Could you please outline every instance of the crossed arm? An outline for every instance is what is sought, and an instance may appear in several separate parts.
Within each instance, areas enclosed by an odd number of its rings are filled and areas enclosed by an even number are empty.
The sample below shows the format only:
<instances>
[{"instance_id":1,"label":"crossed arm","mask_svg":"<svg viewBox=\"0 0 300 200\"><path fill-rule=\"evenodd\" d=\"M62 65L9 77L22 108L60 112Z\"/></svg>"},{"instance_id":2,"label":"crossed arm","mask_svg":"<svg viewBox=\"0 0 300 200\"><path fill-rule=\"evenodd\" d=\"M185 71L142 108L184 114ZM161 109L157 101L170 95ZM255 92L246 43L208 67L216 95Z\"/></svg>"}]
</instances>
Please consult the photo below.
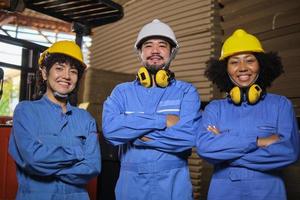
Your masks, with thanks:
<instances>
[{"instance_id":1,"label":"crossed arm","mask_svg":"<svg viewBox=\"0 0 300 200\"><path fill-rule=\"evenodd\" d=\"M217 124L218 118L216 114L218 112L215 108L219 106L208 106L203 118L203 125L200 129L197 139L197 148L198 154L209 161L214 164L222 162L226 162L232 166L241 166L257 170L263 171L281 168L296 161L299 155L299 137L297 125L292 107L290 103L286 101L283 101L278 110L279 113L277 121L277 132L270 133L269 137L256 137L255 135L247 137L241 137L240 134L222 132L222 127L217 127L212 124Z\"/></svg>"},{"instance_id":2,"label":"crossed arm","mask_svg":"<svg viewBox=\"0 0 300 200\"><path fill-rule=\"evenodd\" d=\"M167 114L167 115L155 113L150 114L142 113L125 114L125 109L122 100L126 98L122 96L123 94L118 90L114 90L112 94L104 104L103 119L103 129L104 135L108 141L115 145L118 145L129 142L133 142L134 145L139 146L154 148L158 150L174 152L180 152L191 148L195 143L196 130L199 125L199 122L201 118L199 96L195 88L191 86L191 89L187 92L182 100L180 110L180 116Z\"/></svg>"},{"instance_id":3,"label":"crossed arm","mask_svg":"<svg viewBox=\"0 0 300 200\"><path fill-rule=\"evenodd\" d=\"M22 168L27 174L42 176L52 176L72 184L79 184L79 185L87 183L91 178L99 173L101 168L99 144L96 129L95 122L91 119L87 136L85 143L79 144L78 139L69 137L49 136L43 139L38 136L37 132L39 129L37 125L35 113L27 107L17 107L14 114L14 119L12 132L9 147L9 152L20 168Z\"/></svg>"}]
</instances>

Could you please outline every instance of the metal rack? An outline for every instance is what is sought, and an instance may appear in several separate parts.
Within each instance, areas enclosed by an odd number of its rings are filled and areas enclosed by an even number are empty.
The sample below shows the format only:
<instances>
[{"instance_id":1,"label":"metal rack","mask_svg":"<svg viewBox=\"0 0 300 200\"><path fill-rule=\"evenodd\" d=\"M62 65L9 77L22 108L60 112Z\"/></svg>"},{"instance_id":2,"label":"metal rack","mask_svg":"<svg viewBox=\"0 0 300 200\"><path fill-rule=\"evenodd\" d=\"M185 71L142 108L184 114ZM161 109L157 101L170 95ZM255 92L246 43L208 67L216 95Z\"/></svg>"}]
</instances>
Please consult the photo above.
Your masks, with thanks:
<instances>
[{"instance_id":1,"label":"metal rack","mask_svg":"<svg viewBox=\"0 0 300 200\"><path fill-rule=\"evenodd\" d=\"M67 22L72 23L73 30L76 34L76 43L81 46L83 36L90 35L92 28L111 23L121 19L123 16L123 9L120 5L109 0L51 0L25 0L25 6L30 9L47 15Z\"/></svg>"}]
</instances>

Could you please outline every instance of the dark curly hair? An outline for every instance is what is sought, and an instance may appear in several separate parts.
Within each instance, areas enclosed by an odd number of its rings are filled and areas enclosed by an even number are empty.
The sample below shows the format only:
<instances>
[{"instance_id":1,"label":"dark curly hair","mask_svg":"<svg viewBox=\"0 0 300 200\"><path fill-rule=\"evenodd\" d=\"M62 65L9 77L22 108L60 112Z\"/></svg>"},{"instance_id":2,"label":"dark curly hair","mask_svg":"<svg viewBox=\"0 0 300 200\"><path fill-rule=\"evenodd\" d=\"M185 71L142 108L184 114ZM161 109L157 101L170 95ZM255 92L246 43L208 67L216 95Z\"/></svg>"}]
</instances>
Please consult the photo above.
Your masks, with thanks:
<instances>
[{"instance_id":1,"label":"dark curly hair","mask_svg":"<svg viewBox=\"0 0 300 200\"><path fill-rule=\"evenodd\" d=\"M84 72L84 68L81 63L77 60L69 56L63 54L57 53L54 53L46 55L45 59L42 61L41 66L45 66L47 75L55 63L66 63L70 65L70 66L74 66L78 71L78 81L77 81L75 89L69 94L69 99L70 103L74 105L75 104L74 99L77 99L77 93L79 86L80 79L82 78ZM36 80L36 84L37 86L35 90L35 94L33 96L35 100L39 99L45 94L47 87L47 82L43 80L42 76L41 71L37 74Z\"/></svg>"},{"instance_id":2,"label":"dark curly hair","mask_svg":"<svg viewBox=\"0 0 300 200\"><path fill-rule=\"evenodd\" d=\"M273 81L283 73L283 66L280 58L276 52L263 53L261 52L258 53L256 52L251 53L255 56L258 61L260 68L260 72L256 83L265 91L267 87L270 87ZM224 60L219 60L215 58L212 58L206 62L206 66L205 75L210 81L217 85L221 92L229 92L234 86L228 75L227 70L227 63L229 58L225 58Z\"/></svg>"}]
</instances>

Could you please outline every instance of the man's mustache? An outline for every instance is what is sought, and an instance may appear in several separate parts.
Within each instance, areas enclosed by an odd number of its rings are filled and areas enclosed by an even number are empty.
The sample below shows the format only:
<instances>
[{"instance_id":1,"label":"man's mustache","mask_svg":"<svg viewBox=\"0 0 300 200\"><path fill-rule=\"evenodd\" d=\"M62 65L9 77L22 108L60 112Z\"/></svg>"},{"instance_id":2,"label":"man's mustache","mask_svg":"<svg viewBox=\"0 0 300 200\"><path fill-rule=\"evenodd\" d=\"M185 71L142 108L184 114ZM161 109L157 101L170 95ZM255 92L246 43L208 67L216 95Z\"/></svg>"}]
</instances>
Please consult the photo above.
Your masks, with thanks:
<instances>
[{"instance_id":1,"label":"man's mustache","mask_svg":"<svg viewBox=\"0 0 300 200\"><path fill-rule=\"evenodd\" d=\"M158 58L163 59L163 57L159 55L153 55L148 57L147 58L147 59Z\"/></svg>"}]
</instances>

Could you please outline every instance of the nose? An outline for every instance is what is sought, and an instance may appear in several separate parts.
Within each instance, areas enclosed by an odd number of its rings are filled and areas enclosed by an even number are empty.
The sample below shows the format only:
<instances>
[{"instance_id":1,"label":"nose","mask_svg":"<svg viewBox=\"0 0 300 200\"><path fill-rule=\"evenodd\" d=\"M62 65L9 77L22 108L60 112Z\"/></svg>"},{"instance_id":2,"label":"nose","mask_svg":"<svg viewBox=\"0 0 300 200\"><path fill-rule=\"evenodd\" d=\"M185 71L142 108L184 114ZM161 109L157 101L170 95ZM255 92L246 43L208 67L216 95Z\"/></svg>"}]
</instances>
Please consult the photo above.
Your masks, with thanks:
<instances>
[{"instance_id":1,"label":"nose","mask_svg":"<svg viewBox=\"0 0 300 200\"><path fill-rule=\"evenodd\" d=\"M63 75L64 78L66 79L70 79L70 73L71 73L69 69L65 68Z\"/></svg>"},{"instance_id":2,"label":"nose","mask_svg":"<svg viewBox=\"0 0 300 200\"><path fill-rule=\"evenodd\" d=\"M151 52L152 53L159 53L159 47L157 45L153 45Z\"/></svg>"},{"instance_id":3,"label":"nose","mask_svg":"<svg viewBox=\"0 0 300 200\"><path fill-rule=\"evenodd\" d=\"M247 64L245 60L244 61L243 59L239 61L239 68L238 68L240 72L244 72L248 70Z\"/></svg>"}]
</instances>

